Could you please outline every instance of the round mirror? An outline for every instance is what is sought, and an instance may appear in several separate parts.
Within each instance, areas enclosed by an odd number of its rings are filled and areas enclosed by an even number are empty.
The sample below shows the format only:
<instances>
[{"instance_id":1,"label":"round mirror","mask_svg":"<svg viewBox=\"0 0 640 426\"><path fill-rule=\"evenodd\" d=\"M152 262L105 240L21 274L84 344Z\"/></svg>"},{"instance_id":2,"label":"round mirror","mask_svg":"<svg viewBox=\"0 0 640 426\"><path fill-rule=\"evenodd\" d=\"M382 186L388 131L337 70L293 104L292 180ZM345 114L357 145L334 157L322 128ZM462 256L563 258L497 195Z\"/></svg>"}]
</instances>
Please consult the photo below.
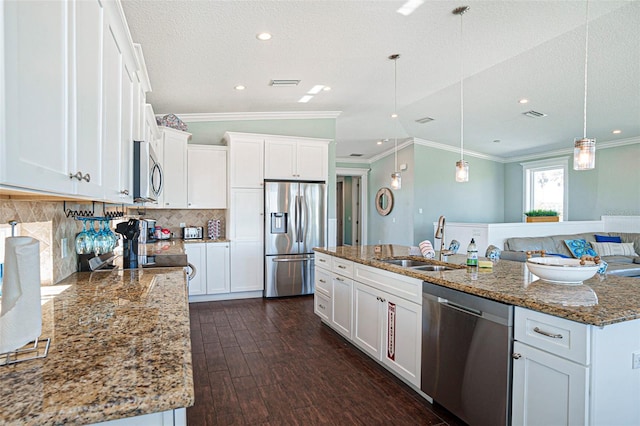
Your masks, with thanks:
<instances>
[{"instance_id":1,"label":"round mirror","mask_svg":"<svg viewBox=\"0 0 640 426\"><path fill-rule=\"evenodd\" d=\"M385 216L389 214L393 207L393 196L391 190L388 188L384 187L379 189L376 195L375 201L376 209L380 215Z\"/></svg>"}]
</instances>

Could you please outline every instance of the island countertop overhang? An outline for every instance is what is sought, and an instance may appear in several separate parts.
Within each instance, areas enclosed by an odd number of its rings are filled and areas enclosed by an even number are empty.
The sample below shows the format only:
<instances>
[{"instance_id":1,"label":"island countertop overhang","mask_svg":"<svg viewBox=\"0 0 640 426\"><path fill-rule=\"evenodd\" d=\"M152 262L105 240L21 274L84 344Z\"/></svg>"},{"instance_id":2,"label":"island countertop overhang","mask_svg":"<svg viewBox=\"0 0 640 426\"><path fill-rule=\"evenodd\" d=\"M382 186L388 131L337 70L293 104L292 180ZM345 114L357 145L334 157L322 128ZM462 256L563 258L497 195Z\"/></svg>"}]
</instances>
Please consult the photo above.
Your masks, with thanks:
<instances>
[{"instance_id":1,"label":"island countertop overhang","mask_svg":"<svg viewBox=\"0 0 640 426\"><path fill-rule=\"evenodd\" d=\"M565 306L553 300L571 300L571 292L575 292L576 286L544 284L529 272L525 263L502 260L495 263L492 269L476 268L470 270L466 268L455 270L432 272L415 270L382 262L379 260L397 257L409 258L409 247L400 245L373 245L369 246L350 246L315 248L315 251L369 266L408 276L504 303L523 307L548 314L599 327L640 318L640 279L607 275L602 278L598 275L584 282L580 289L593 291L597 300L596 306ZM449 262L459 265L464 264L466 258L461 255L449 256ZM380 248L381 252L376 252L376 247ZM435 264L440 263L434 259Z\"/></svg>"}]
</instances>

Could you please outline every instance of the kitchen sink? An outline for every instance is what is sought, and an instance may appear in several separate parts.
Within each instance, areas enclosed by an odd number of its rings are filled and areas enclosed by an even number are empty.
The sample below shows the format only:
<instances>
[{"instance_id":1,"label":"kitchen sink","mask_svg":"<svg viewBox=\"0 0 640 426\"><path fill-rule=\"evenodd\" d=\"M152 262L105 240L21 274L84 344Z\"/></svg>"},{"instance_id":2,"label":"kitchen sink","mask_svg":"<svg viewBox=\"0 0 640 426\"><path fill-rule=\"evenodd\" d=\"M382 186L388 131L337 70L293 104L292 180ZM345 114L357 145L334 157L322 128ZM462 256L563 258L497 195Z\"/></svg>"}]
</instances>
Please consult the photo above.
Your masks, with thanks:
<instances>
[{"instance_id":1,"label":"kitchen sink","mask_svg":"<svg viewBox=\"0 0 640 426\"><path fill-rule=\"evenodd\" d=\"M410 259L387 259L378 261L393 265L410 268L414 270L421 271L438 271L453 270L458 269L450 266L442 265L437 265L430 262Z\"/></svg>"}]
</instances>

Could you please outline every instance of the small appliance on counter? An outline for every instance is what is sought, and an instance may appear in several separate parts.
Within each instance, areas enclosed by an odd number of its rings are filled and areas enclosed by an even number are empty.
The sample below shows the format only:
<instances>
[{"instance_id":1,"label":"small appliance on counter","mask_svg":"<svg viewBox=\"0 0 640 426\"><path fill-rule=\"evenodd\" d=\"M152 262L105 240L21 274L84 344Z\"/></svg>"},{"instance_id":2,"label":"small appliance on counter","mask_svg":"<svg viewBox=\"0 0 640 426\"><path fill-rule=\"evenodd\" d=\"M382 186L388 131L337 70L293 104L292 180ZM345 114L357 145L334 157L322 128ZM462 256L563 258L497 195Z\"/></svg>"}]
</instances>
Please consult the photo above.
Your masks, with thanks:
<instances>
[{"instance_id":1,"label":"small appliance on counter","mask_svg":"<svg viewBox=\"0 0 640 426\"><path fill-rule=\"evenodd\" d=\"M182 228L182 236L184 240L197 239L202 239L204 234L203 227L199 227L190 226Z\"/></svg>"},{"instance_id":2,"label":"small appliance on counter","mask_svg":"<svg viewBox=\"0 0 640 426\"><path fill-rule=\"evenodd\" d=\"M139 221L140 231L139 242L144 244L145 243L151 243L157 241L154 233L157 220L153 219L143 219Z\"/></svg>"},{"instance_id":3,"label":"small appliance on counter","mask_svg":"<svg viewBox=\"0 0 640 426\"><path fill-rule=\"evenodd\" d=\"M119 223L116 227L116 232L123 236L123 269L136 269L138 266L138 248L140 229L139 221L136 219L129 219L128 221Z\"/></svg>"}]
</instances>

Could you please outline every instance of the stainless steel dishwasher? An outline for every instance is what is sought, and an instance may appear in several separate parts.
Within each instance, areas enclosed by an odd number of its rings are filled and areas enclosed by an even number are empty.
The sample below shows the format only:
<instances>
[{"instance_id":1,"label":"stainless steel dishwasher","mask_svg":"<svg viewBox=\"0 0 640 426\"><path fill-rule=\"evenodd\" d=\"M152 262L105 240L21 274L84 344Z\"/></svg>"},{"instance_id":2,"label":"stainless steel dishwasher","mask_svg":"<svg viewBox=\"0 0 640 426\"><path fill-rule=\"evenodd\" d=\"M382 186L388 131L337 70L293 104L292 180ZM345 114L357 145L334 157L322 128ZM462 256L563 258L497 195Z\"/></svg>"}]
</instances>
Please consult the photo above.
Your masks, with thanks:
<instances>
[{"instance_id":1,"label":"stainless steel dishwasher","mask_svg":"<svg viewBox=\"0 0 640 426\"><path fill-rule=\"evenodd\" d=\"M508 305L433 284L424 281L423 295L421 389L438 403L470 425L506 425L510 423L512 329L513 325L513 307Z\"/></svg>"}]
</instances>

